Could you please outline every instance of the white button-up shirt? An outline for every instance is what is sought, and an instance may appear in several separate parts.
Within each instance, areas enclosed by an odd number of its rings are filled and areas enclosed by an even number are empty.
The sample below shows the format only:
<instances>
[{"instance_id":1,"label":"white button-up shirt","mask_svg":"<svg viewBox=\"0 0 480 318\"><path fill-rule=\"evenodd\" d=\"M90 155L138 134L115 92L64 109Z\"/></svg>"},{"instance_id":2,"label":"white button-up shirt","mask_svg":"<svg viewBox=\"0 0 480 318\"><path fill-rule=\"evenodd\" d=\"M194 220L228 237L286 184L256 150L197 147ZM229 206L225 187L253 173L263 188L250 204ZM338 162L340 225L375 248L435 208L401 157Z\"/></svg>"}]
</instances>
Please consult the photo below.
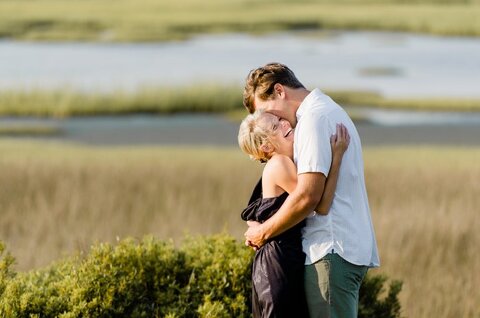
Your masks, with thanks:
<instances>
[{"instance_id":1,"label":"white button-up shirt","mask_svg":"<svg viewBox=\"0 0 480 318\"><path fill-rule=\"evenodd\" d=\"M330 141L330 136L336 133L336 123L343 123L347 128L351 139L349 146L343 157L333 201L328 215L323 216L313 212L306 220L306 225L303 229L303 249L306 255L306 264L314 263L332 251L338 254L347 261L353 264L374 267L379 266L379 260L375 236L370 213L364 177L364 170L360 137L353 123L344 110L329 97L322 93L319 89L315 89L304 99L296 113L297 121L294 144L294 159L297 166L298 174L310 172L323 173L327 178L331 166L332 156Z\"/></svg>"}]
</instances>

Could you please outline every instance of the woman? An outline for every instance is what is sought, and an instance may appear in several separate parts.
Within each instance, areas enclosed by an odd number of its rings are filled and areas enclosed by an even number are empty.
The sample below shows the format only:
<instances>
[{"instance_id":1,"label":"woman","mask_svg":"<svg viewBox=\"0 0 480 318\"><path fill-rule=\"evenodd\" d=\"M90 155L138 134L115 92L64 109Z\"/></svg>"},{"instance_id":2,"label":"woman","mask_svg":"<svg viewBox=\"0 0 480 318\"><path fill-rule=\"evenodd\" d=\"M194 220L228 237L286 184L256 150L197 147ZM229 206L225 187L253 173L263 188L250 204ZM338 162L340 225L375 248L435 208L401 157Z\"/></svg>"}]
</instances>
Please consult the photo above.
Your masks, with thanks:
<instances>
[{"instance_id":1,"label":"woman","mask_svg":"<svg viewBox=\"0 0 480 318\"><path fill-rule=\"evenodd\" d=\"M295 188L297 181L296 167L293 161L293 151L294 131L288 121L268 113L258 111L246 117L240 125L238 140L241 149L253 159L266 163L260 180L254 190L250 199L248 207L242 212L242 218L246 221L264 222L278 210L288 196ZM301 235L302 222L269 241L263 246L256 250L252 272L252 297L253 317L308 317L307 307L304 294L303 278L305 255L302 250ZM332 162L322 198L315 211L321 214L328 214L335 190L342 157L349 144L349 135L344 125L337 125L336 134L331 136Z\"/></svg>"}]
</instances>

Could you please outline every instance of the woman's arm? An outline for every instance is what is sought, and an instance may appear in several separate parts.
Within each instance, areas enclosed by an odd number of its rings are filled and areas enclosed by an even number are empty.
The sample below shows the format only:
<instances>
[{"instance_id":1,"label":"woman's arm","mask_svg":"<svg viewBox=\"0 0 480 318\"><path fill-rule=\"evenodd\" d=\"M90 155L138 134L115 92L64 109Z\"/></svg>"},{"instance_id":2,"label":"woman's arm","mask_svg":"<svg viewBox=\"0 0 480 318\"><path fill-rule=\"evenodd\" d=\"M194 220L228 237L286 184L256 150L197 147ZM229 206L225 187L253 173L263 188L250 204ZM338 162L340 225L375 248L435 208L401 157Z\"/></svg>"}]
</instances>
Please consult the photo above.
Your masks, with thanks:
<instances>
[{"instance_id":1,"label":"woman's arm","mask_svg":"<svg viewBox=\"0 0 480 318\"><path fill-rule=\"evenodd\" d=\"M338 178L340 168L342 159L345 152L349 145L350 137L346 128L343 124L337 124L337 129L336 134L331 136L332 161L328 177L326 181L324 191L322 197L315 210L318 214L323 215L328 215L333 200Z\"/></svg>"}]
</instances>

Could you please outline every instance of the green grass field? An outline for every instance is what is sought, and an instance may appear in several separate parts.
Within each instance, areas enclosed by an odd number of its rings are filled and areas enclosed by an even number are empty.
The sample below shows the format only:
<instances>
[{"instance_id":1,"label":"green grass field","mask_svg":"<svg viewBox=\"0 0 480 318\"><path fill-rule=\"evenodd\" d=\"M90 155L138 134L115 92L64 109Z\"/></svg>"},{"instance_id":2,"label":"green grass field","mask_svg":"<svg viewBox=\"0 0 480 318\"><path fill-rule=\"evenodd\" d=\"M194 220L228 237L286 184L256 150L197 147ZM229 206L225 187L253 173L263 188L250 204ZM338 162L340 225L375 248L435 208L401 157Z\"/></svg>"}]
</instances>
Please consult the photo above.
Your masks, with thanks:
<instances>
[{"instance_id":1,"label":"green grass field","mask_svg":"<svg viewBox=\"0 0 480 318\"><path fill-rule=\"evenodd\" d=\"M117 0L114 5L108 0L87 1L81 0L0 0L0 37L4 37L24 40L87 41L157 41L183 39L199 33L234 32L260 33L283 30L314 29L384 30L428 33L444 35L480 36L480 0L361 0L324 0L314 1L308 0L291 2L282 0L259 1L243 0L226 1L215 0L211 1L189 0L178 2L162 0Z\"/></svg>"},{"instance_id":2,"label":"green grass field","mask_svg":"<svg viewBox=\"0 0 480 318\"><path fill-rule=\"evenodd\" d=\"M186 234L210 234L225 231L241 240L245 227L239 216L261 171L261 165L251 161L236 148L214 148L148 147L126 148L119 147L101 148L42 142L21 142L17 140L0 139L0 206L3 214L0 220L0 239L18 260L17 269L24 270L43 266L54 260L77 251L86 251L93 242L112 242L130 236L140 238L147 233L163 239L173 238L177 243ZM480 244L480 217L478 213L480 185L480 148L387 147L383 148L366 148L364 152L367 187L382 265L375 273L383 273L392 279L400 279L405 283L400 296L405 317L478 317L480 276L475 273L480 264L477 248Z\"/></svg>"}]
</instances>

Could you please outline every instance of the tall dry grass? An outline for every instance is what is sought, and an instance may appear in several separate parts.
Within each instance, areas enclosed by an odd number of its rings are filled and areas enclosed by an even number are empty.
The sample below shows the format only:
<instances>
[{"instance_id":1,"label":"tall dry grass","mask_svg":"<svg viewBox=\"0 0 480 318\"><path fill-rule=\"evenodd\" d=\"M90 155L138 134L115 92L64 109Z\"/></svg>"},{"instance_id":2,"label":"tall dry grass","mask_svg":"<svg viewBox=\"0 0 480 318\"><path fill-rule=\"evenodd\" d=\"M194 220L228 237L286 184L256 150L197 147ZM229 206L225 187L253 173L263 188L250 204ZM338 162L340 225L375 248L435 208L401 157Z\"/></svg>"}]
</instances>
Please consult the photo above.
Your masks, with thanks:
<instances>
[{"instance_id":1,"label":"tall dry grass","mask_svg":"<svg viewBox=\"0 0 480 318\"><path fill-rule=\"evenodd\" d=\"M480 293L478 289L480 285L480 257L477 252L480 241L480 185L478 181L480 177L480 149L451 149L447 148L425 149L394 149L367 150L365 159L367 183L382 262L381 271L402 279L405 283L401 298L405 314L409 317L478 317L480 313Z\"/></svg>"},{"instance_id":2,"label":"tall dry grass","mask_svg":"<svg viewBox=\"0 0 480 318\"><path fill-rule=\"evenodd\" d=\"M236 151L216 149L202 149L194 150L175 148L96 149L44 143L20 144L13 142L0 142L0 205L2 213L0 220L0 240L4 240L17 259L19 269L42 266L68 252L87 249L93 241L115 241L117 237L135 236L140 237L147 233L151 233L160 238L180 239L189 231L193 233L216 233L225 230L240 237L242 231L241 210L248 199L250 189L248 185L253 184L260 167L247 160Z\"/></svg>"},{"instance_id":3,"label":"tall dry grass","mask_svg":"<svg viewBox=\"0 0 480 318\"><path fill-rule=\"evenodd\" d=\"M66 253L85 249L94 241L115 241L115 237L142 236L149 232L160 238L181 239L186 232L209 234L225 230L241 239L245 226L238 216L247 201L251 189L262 169L236 149L204 148L92 148L45 143L25 143L3 140L0 145L0 237L18 260L18 269L25 269L42 266ZM405 317L479 317L480 257L477 252L480 241L480 224L479 207L480 149L411 147L407 148L370 148L365 150L366 180L382 265L377 271L404 282L404 288L400 295Z\"/></svg>"}]
</instances>

